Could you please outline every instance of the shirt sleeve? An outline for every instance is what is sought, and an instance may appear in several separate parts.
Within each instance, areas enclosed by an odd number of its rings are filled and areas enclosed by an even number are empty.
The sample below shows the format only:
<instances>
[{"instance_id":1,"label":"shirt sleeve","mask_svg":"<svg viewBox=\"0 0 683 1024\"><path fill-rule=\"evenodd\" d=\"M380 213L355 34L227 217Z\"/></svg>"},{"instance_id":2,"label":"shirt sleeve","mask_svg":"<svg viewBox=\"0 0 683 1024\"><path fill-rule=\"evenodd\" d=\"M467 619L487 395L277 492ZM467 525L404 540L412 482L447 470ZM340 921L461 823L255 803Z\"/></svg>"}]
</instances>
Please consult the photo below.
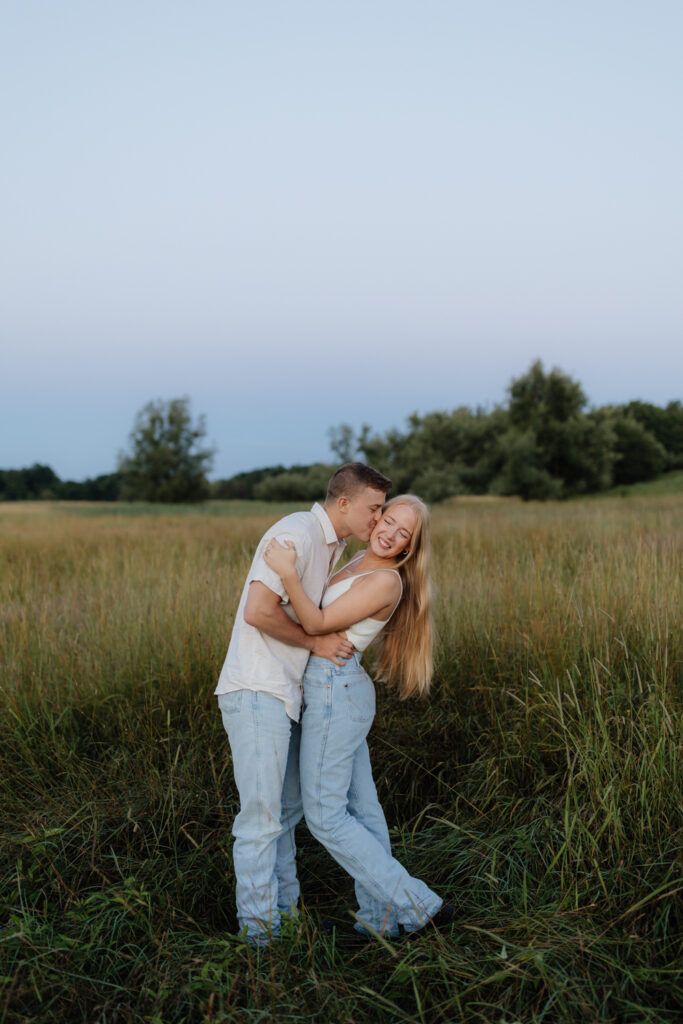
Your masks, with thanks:
<instances>
[{"instance_id":1,"label":"shirt sleeve","mask_svg":"<svg viewBox=\"0 0 683 1024\"><path fill-rule=\"evenodd\" d=\"M277 539L282 545L287 540L294 542L297 554L295 566L300 579L308 560L310 540L304 535L294 533L290 531L276 532L269 531L260 542L252 564L248 582L261 582L279 596L282 604L289 604L289 599L280 576L267 565L263 557L263 553L271 539Z\"/></svg>"}]
</instances>

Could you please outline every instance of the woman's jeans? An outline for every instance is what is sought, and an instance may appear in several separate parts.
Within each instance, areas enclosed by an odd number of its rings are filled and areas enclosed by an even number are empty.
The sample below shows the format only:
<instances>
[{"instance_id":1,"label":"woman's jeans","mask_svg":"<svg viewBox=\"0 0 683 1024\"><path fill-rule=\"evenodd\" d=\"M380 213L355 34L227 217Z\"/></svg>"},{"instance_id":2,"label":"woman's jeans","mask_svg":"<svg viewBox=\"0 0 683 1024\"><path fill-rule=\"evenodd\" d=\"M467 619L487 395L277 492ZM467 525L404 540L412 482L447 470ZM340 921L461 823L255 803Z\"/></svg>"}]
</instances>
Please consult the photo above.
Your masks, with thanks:
<instances>
[{"instance_id":1,"label":"woman's jeans","mask_svg":"<svg viewBox=\"0 0 683 1024\"><path fill-rule=\"evenodd\" d=\"M441 908L443 900L421 881L411 876L391 855L389 833L373 780L366 738L375 715L375 693L372 681L360 665L360 655L356 654L341 668L327 659L310 656L303 681L304 698L300 758L301 789L304 812L309 829L341 866L355 879L358 904L358 927L365 925L378 932L397 934L399 924L410 932L421 927Z\"/></svg>"},{"instance_id":2,"label":"woman's jeans","mask_svg":"<svg viewBox=\"0 0 683 1024\"><path fill-rule=\"evenodd\" d=\"M232 753L234 775L240 798L240 810L233 824L234 845L233 849L237 911L240 929L246 929L247 939L261 945L279 931L281 914L295 912L299 895L299 887L296 873L294 827L303 815L299 785L299 749L300 727L287 716L284 702L269 694L244 689L220 695L218 701Z\"/></svg>"}]
</instances>

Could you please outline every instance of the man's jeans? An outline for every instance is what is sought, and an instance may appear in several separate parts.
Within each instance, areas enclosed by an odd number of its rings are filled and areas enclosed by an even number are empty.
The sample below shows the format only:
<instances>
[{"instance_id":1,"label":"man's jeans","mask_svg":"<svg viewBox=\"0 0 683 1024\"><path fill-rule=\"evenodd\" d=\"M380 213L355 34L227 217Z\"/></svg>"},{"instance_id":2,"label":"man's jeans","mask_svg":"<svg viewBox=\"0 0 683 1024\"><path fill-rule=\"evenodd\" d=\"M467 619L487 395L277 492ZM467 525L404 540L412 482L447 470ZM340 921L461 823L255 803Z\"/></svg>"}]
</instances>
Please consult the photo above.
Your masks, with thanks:
<instances>
[{"instance_id":1,"label":"man's jeans","mask_svg":"<svg viewBox=\"0 0 683 1024\"><path fill-rule=\"evenodd\" d=\"M299 782L299 752L300 726L287 716L284 702L269 694L245 689L220 695L218 701L231 749L234 774L241 806L233 825L237 912L240 927L252 942L263 943L279 931L281 913L295 912L299 897L299 887L296 874L294 828L303 815Z\"/></svg>"},{"instance_id":2,"label":"man's jeans","mask_svg":"<svg viewBox=\"0 0 683 1024\"><path fill-rule=\"evenodd\" d=\"M359 908L357 926L361 931L364 924L379 932L396 935L400 924L409 932L421 927L441 908L443 900L421 881L411 876L391 855L389 834L373 781L366 738L375 714L375 690L356 653L342 668L324 658L310 657L303 682L305 708L302 723L300 766L303 806L308 828L340 865L354 877Z\"/></svg>"}]
</instances>

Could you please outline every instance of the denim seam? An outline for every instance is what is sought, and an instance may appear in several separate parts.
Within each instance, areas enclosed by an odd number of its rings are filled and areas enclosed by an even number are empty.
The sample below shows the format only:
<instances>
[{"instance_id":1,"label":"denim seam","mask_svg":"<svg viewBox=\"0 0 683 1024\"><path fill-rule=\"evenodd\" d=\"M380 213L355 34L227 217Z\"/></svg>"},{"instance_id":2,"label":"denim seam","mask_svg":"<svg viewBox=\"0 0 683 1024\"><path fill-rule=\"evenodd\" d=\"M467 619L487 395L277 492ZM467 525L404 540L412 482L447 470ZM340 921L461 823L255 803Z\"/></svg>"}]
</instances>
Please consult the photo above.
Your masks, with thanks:
<instances>
[{"instance_id":1,"label":"denim seam","mask_svg":"<svg viewBox=\"0 0 683 1024\"><path fill-rule=\"evenodd\" d=\"M325 752L329 735L332 714L331 687L331 683L325 706L325 720L319 759L316 768L316 808L319 812L320 816L320 820L316 823L322 829L322 805L321 801L322 779L322 770L325 758Z\"/></svg>"}]
</instances>

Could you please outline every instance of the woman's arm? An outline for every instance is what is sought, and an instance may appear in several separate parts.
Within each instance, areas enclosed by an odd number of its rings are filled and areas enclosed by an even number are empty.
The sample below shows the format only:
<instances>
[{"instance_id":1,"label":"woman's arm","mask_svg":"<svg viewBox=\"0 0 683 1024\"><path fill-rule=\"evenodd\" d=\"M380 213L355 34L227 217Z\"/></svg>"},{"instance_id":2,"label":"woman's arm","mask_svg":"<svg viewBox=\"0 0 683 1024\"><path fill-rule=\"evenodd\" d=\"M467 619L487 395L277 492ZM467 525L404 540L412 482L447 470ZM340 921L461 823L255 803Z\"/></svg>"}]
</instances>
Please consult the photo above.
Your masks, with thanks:
<instances>
[{"instance_id":1,"label":"woman's arm","mask_svg":"<svg viewBox=\"0 0 683 1024\"><path fill-rule=\"evenodd\" d=\"M295 612L305 631L311 635L316 635L343 630L366 617L379 616L383 613L388 617L400 596L400 583L394 572L379 571L363 577L353 583L347 592L343 594L324 609L319 609L304 591L295 568L296 552L293 543L287 540L285 548L274 538L264 553L265 561L281 578Z\"/></svg>"},{"instance_id":2,"label":"woman's arm","mask_svg":"<svg viewBox=\"0 0 683 1024\"><path fill-rule=\"evenodd\" d=\"M253 581L250 585L243 615L245 622L267 635L288 645L308 649L312 654L329 659L339 666L343 666L345 661L339 659L348 659L354 651L353 644L342 634L337 632L327 635L311 636L285 612L280 602L280 595L275 593L260 581Z\"/></svg>"}]
</instances>

